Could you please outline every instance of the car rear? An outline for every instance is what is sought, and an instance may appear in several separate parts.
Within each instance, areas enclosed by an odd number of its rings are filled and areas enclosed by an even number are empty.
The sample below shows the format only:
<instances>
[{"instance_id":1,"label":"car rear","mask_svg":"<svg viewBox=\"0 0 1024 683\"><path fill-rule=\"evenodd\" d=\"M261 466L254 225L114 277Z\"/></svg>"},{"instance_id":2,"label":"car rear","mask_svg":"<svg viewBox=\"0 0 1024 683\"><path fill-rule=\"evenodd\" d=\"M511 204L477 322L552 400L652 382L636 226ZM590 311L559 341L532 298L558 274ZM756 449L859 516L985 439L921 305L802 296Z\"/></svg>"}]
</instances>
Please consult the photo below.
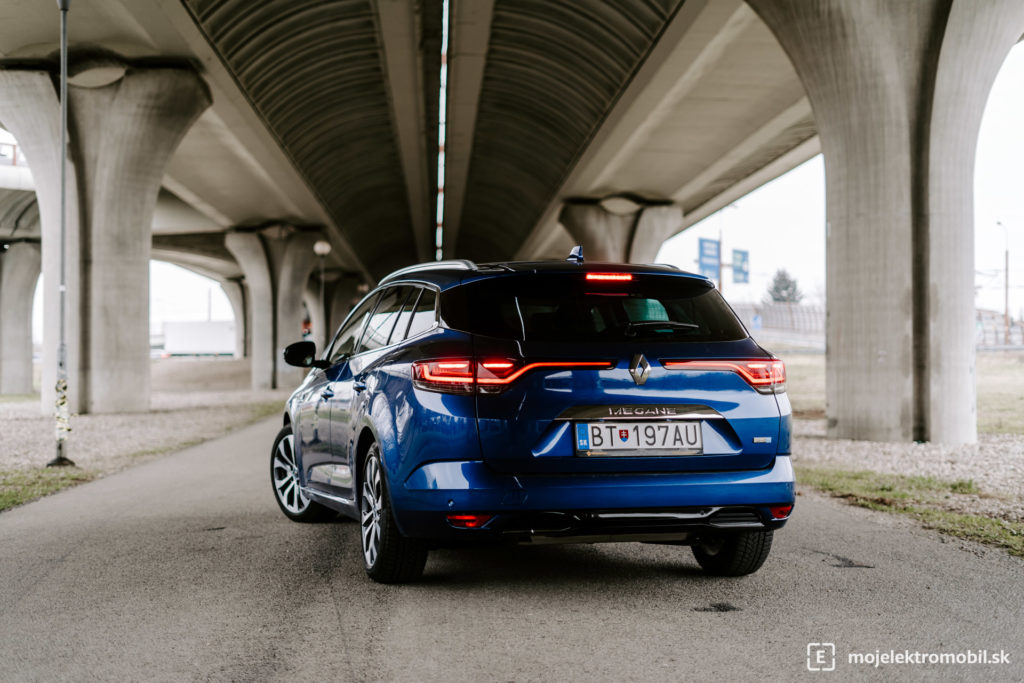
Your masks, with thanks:
<instances>
[{"instance_id":1,"label":"car rear","mask_svg":"<svg viewBox=\"0 0 1024 683\"><path fill-rule=\"evenodd\" d=\"M411 368L415 391L474 397L481 460L429 462L411 473L405 483L400 521L407 534L458 539L510 538L529 541L630 539L693 542L702 529L769 530L782 525L793 507L793 477L789 459L789 410L783 364L752 340L722 297L706 279L667 268L563 264L516 264L493 271L469 273L459 285L441 292L440 313L444 327L471 335L470 348L455 356L419 359Z\"/></svg>"}]
</instances>

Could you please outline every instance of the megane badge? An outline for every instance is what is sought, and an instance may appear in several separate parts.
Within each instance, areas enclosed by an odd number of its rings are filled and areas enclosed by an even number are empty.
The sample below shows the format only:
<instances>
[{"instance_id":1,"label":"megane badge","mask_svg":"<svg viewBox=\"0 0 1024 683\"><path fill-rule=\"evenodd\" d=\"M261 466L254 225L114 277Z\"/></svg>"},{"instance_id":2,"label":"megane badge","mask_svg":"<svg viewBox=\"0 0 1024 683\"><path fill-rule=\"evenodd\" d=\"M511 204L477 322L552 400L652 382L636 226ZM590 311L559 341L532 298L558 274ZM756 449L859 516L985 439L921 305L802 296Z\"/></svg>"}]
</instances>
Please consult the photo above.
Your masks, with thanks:
<instances>
[{"instance_id":1,"label":"megane badge","mask_svg":"<svg viewBox=\"0 0 1024 683\"><path fill-rule=\"evenodd\" d=\"M643 385L648 379L650 372L650 367L649 363L643 354L638 354L633 357L630 365L629 372L637 385Z\"/></svg>"}]
</instances>

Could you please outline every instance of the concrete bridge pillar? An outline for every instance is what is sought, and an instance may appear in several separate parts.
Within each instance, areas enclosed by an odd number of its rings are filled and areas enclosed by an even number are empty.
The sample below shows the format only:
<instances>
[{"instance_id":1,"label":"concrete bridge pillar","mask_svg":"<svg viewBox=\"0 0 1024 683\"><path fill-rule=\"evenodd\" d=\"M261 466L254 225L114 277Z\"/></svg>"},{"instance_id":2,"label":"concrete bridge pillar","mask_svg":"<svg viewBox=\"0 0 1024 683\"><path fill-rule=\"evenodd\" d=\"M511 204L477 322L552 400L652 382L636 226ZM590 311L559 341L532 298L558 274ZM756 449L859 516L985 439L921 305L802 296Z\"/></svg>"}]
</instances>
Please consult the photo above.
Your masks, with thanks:
<instances>
[{"instance_id":1,"label":"concrete bridge pillar","mask_svg":"<svg viewBox=\"0 0 1024 683\"><path fill-rule=\"evenodd\" d=\"M39 244L23 242L10 245L6 251L0 251L0 394L32 394L34 390L33 384L32 309L33 299L40 272L41 258Z\"/></svg>"},{"instance_id":2,"label":"concrete bridge pillar","mask_svg":"<svg viewBox=\"0 0 1024 683\"><path fill-rule=\"evenodd\" d=\"M166 163L190 125L211 103L207 87L191 67L166 65L147 67L127 66L111 56L71 64L69 94L67 253L67 340L70 408L74 412L132 412L148 409L150 388L149 357L149 294L148 279L152 218ZM23 66L0 69L0 118L25 149L36 184L42 228L42 259L46 302L42 402L44 412L52 411L59 335L60 193L59 106L55 71L46 65L27 67Z\"/></svg>"},{"instance_id":3,"label":"concrete bridge pillar","mask_svg":"<svg viewBox=\"0 0 1024 683\"><path fill-rule=\"evenodd\" d=\"M281 356L284 346L302 339L303 302L311 272L316 262L313 243L322 236L317 232L299 231L282 225L258 231L228 233L224 243L238 262L244 274L249 321L248 329L252 366L252 388L257 389L290 388L301 382L304 371L284 365Z\"/></svg>"},{"instance_id":4,"label":"concrete bridge pillar","mask_svg":"<svg viewBox=\"0 0 1024 683\"><path fill-rule=\"evenodd\" d=\"M652 263L663 242L680 229L683 216L681 208L668 202L647 202L639 198L615 197L602 200L581 198L567 200L560 213L559 221L579 245L583 245L584 260L615 262Z\"/></svg>"},{"instance_id":5,"label":"concrete bridge pillar","mask_svg":"<svg viewBox=\"0 0 1024 683\"><path fill-rule=\"evenodd\" d=\"M240 359L249 355L248 341L249 319L246 303L245 288L242 282L236 279L222 280L219 283L232 308L235 321L235 343L234 358Z\"/></svg>"},{"instance_id":6,"label":"concrete bridge pillar","mask_svg":"<svg viewBox=\"0 0 1024 683\"><path fill-rule=\"evenodd\" d=\"M849 2L845 0L748 0L785 48L807 92L821 138L827 178L827 398L828 430L831 437L894 441L925 440L960 444L976 440L974 317L973 174L978 129L989 90L1007 52L1024 32L1024 4L1016 0L918 0L914 2Z\"/></svg>"},{"instance_id":7,"label":"concrete bridge pillar","mask_svg":"<svg viewBox=\"0 0 1024 683\"><path fill-rule=\"evenodd\" d=\"M303 295L303 304L310 317L312 338L319 353L324 349L328 332L326 331L327 319L326 312L320 301L320 288L319 279L311 278Z\"/></svg>"},{"instance_id":8,"label":"concrete bridge pillar","mask_svg":"<svg viewBox=\"0 0 1024 683\"><path fill-rule=\"evenodd\" d=\"M363 297L369 291L357 276L348 275L340 278L327 288L328 298L327 307L330 312L328 323L328 344L331 339L351 310Z\"/></svg>"}]
</instances>

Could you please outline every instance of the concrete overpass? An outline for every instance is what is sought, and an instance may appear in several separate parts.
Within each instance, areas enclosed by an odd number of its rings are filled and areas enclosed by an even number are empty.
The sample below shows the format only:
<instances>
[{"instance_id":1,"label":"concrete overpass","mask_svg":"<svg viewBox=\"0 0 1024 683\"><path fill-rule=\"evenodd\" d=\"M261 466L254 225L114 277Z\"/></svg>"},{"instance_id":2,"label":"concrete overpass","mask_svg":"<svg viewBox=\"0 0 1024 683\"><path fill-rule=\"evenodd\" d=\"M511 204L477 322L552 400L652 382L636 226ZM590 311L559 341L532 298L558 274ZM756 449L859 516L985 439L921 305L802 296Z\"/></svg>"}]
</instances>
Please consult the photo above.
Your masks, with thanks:
<instances>
[{"instance_id":1,"label":"concrete overpass","mask_svg":"<svg viewBox=\"0 0 1024 683\"><path fill-rule=\"evenodd\" d=\"M481 260L561 256L576 242L593 258L651 260L664 239L822 150L828 176L828 410L831 435L858 438L962 442L974 440L972 171L976 136L988 90L1008 49L1024 34L1024 7L1012 0L849 3L838 0L607 0L555 4L536 0L451 0L446 107L444 254ZM360 282L369 283L395 267L431 257L435 242L442 6L438 0L75 0L71 13L70 159L72 163L70 361L74 407L83 411L127 411L147 406L148 259L156 255L219 277L244 320L256 387L292 382L277 366L278 349L297 334L296 312L309 291L314 260L309 244L320 235L330 240L334 298L342 309ZM45 290L57 297L57 100L54 89L57 12L44 2L12 0L0 8L0 123L17 137L33 164ZM14 245L3 258L3 287L22 299L31 266L30 247ZM45 340L44 407L50 406L56 340ZM17 334L22 325L4 311L0 334ZM45 329L57 329L56 312L48 306Z\"/></svg>"}]
</instances>

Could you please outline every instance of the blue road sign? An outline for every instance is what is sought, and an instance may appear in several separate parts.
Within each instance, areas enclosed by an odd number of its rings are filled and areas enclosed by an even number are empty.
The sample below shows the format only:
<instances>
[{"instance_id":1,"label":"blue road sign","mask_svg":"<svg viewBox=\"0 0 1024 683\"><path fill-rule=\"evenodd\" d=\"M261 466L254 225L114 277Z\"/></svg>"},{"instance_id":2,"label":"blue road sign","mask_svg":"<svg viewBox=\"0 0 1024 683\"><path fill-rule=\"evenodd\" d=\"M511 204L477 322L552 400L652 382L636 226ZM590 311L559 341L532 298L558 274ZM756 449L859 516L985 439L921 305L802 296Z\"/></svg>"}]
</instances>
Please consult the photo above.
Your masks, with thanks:
<instances>
[{"instance_id":1,"label":"blue road sign","mask_svg":"<svg viewBox=\"0 0 1024 683\"><path fill-rule=\"evenodd\" d=\"M718 240L703 238L699 238L699 245L698 265L700 274L714 280L718 280L720 276L720 244Z\"/></svg>"},{"instance_id":2,"label":"blue road sign","mask_svg":"<svg viewBox=\"0 0 1024 683\"><path fill-rule=\"evenodd\" d=\"M749 252L745 250L738 250L734 249L732 254L733 283L749 283Z\"/></svg>"}]
</instances>

